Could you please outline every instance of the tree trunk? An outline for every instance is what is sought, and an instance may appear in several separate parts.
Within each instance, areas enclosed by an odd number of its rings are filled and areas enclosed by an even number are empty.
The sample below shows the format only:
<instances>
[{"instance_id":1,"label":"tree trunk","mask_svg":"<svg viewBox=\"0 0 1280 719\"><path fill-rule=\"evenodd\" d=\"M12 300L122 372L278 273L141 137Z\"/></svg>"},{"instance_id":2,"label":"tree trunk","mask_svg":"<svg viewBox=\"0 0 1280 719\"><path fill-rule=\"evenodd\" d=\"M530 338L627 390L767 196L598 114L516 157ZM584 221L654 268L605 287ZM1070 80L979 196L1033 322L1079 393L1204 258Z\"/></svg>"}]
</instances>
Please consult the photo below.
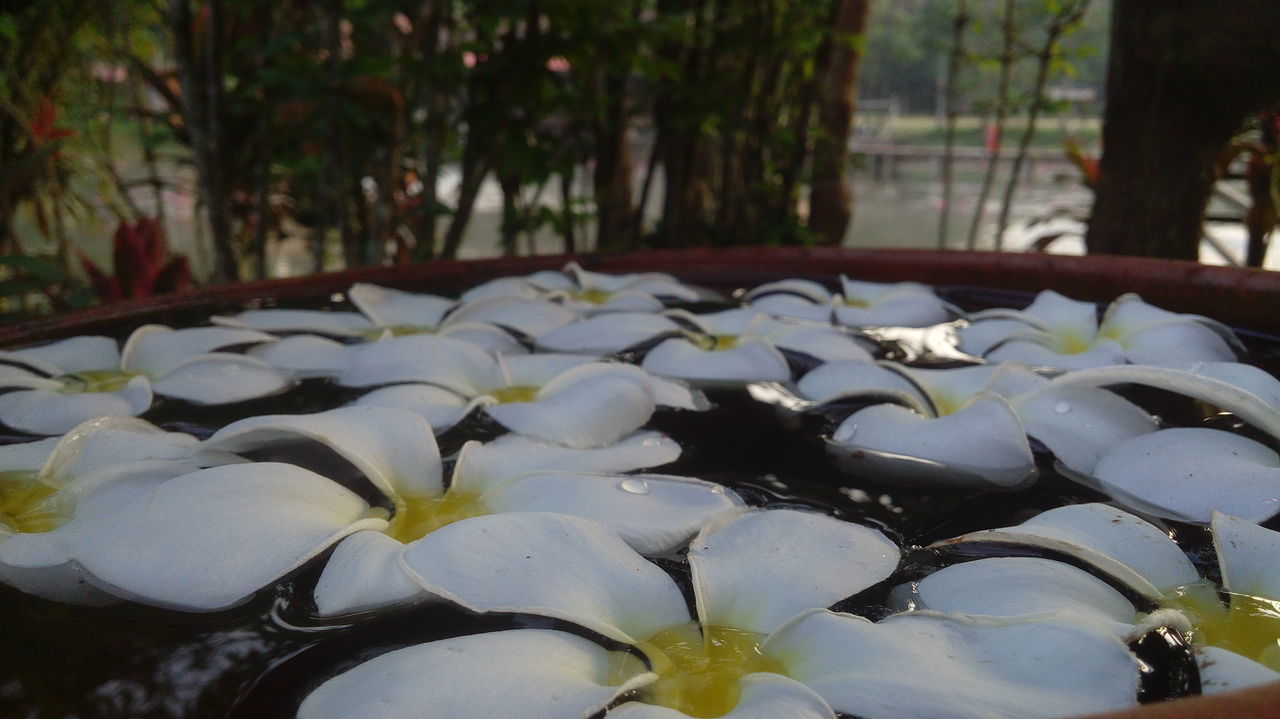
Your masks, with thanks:
<instances>
[{"instance_id":1,"label":"tree trunk","mask_svg":"<svg viewBox=\"0 0 1280 719\"><path fill-rule=\"evenodd\" d=\"M968 10L966 0L958 0L953 18L952 35L952 44L948 59L944 93L945 105L944 153L941 168L941 207L939 221L937 243L938 249L946 249L949 229L953 190L953 169L956 123L958 112L956 105L956 97L959 72L966 55L964 41L967 27L971 19Z\"/></svg>"},{"instance_id":2,"label":"tree trunk","mask_svg":"<svg viewBox=\"0 0 1280 719\"><path fill-rule=\"evenodd\" d=\"M596 165L594 175L594 187L597 212L597 230L596 249L603 251L627 249L631 247L630 229L634 210L632 186L633 160L627 137L629 115L626 104L626 73L614 70L604 70L600 87L602 93L603 117L598 117L595 130L596 152Z\"/></svg>"},{"instance_id":3,"label":"tree trunk","mask_svg":"<svg viewBox=\"0 0 1280 719\"><path fill-rule=\"evenodd\" d=\"M860 36L865 28L870 0L840 0L832 30L833 37L827 67L822 71L823 81L818 110L819 132L814 144L810 201L809 230L821 244L834 246L842 243L852 215L852 193L847 180L848 138L852 123L861 49Z\"/></svg>"},{"instance_id":4,"label":"tree trunk","mask_svg":"<svg viewBox=\"0 0 1280 719\"><path fill-rule=\"evenodd\" d=\"M985 214L985 206L993 186L1001 152L1001 143L1004 125L1009 109L1009 88L1014 61L1015 25L1014 19L1015 3L1011 0L1005 0L1001 21L1002 41L999 82L995 109L994 130L996 139L984 171L983 179L967 239L967 248L972 251L976 246L978 229ZM996 247L1000 247L1000 237L995 237Z\"/></svg>"},{"instance_id":5,"label":"tree trunk","mask_svg":"<svg viewBox=\"0 0 1280 719\"><path fill-rule=\"evenodd\" d=\"M1280 45L1275 40L1275 28L1280 27L1280 4L1269 0L1222 0L1212 3L1178 0L1154 3L1143 0L1114 0L1108 75L1108 100L1104 118L1103 147L1096 198L1087 236L1088 252L1197 259L1203 211L1213 187L1217 157L1248 114L1280 98L1280 72L1259 72L1259 68L1280 66Z\"/></svg>"}]
</instances>

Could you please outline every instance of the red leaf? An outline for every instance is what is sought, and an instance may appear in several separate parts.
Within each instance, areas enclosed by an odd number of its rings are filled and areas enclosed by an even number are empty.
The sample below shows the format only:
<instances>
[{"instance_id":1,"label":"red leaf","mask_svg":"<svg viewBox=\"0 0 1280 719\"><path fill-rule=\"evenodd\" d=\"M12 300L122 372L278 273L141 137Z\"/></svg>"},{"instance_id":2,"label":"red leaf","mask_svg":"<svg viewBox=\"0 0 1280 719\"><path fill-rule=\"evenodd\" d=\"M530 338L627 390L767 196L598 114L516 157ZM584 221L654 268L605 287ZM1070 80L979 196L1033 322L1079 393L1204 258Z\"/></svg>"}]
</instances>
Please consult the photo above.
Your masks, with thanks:
<instances>
[{"instance_id":1,"label":"red leaf","mask_svg":"<svg viewBox=\"0 0 1280 719\"><path fill-rule=\"evenodd\" d=\"M81 265L88 277L90 283L99 299L105 303L120 301L124 298L119 285L115 278L107 275L91 260L82 252L77 251Z\"/></svg>"},{"instance_id":2,"label":"red leaf","mask_svg":"<svg viewBox=\"0 0 1280 719\"><path fill-rule=\"evenodd\" d=\"M151 289L153 294L165 294L181 292L189 288L191 284L191 277L188 259L184 256L175 256L164 265L158 273Z\"/></svg>"}]
</instances>

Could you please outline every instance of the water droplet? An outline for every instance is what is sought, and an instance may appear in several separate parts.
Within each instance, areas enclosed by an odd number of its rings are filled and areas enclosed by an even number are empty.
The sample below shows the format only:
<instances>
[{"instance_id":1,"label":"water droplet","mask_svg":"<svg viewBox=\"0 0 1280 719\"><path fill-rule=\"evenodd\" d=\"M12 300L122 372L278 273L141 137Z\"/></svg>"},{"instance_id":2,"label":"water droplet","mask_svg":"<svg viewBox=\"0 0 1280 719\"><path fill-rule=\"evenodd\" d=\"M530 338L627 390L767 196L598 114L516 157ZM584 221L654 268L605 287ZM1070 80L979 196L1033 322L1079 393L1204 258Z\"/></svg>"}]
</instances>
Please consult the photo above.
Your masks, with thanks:
<instances>
[{"instance_id":1,"label":"water droplet","mask_svg":"<svg viewBox=\"0 0 1280 719\"><path fill-rule=\"evenodd\" d=\"M618 487L625 492L638 495L644 495L650 493L650 486L646 480L637 478L627 478L622 480L618 483Z\"/></svg>"},{"instance_id":2,"label":"water droplet","mask_svg":"<svg viewBox=\"0 0 1280 719\"><path fill-rule=\"evenodd\" d=\"M711 494L723 495L726 491L724 487L720 485L714 485L710 490Z\"/></svg>"},{"instance_id":3,"label":"water droplet","mask_svg":"<svg viewBox=\"0 0 1280 719\"><path fill-rule=\"evenodd\" d=\"M844 443L851 439L858 429L857 424L843 424L835 431L833 438L836 442Z\"/></svg>"},{"instance_id":4,"label":"water droplet","mask_svg":"<svg viewBox=\"0 0 1280 719\"><path fill-rule=\"evenodd\" d=\"M1071 411L1072 407L1070 403L1066 401L1059 401L1053 405L1053 411L1058 414L1065 414Z\"/></svg>"},{"instance_id":5,"label":"water droplet","mask_svg":"<svg viewBox=\"0 0 1280 719\"><path fill-rule=\"evenodd\" d=\"M659 446L662 442L661 438L657 437L649 437L642 440L642 446L648 447L652 447Z\"/></svg>"}]
</instances>

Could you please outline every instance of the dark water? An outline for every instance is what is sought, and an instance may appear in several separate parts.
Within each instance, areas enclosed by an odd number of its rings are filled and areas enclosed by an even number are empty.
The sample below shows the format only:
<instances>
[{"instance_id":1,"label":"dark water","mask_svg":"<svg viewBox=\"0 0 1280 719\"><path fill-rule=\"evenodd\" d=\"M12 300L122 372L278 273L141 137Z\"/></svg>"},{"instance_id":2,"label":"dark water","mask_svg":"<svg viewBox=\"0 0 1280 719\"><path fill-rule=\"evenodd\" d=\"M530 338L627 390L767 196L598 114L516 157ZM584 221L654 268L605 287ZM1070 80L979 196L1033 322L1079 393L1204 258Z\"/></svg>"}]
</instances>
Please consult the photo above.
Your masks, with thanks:
<instances>
[{"instance_id":1,"label":"dark water","mask_svg":"<svg viewBox=\"0 0 1280 719\"><path fill-rule=\"evenodd\" d=\"M479 615L436 603L326 621L315 619L309 597L327 553L235 610L214 614L189 614L125 603L100 609L60 605L0 586L0 717L55 719L289 717L306 694L331 676L379 654L434 639L518 627L553 627L583 633L570 625L533 616ZM896 576L836 605L837 609L877 619L887 615L886 594L893 585L915 579L949 563L985 556L992 550L976 547L963 552L920 549L929 543L971 531L1015 524L1053 506L1106 499L1057 475L1047 454L1038 453L1040 475L1032 486L1018 491L920 492L893 488L835 470L827 460L820 436L839 416L809 416L799 432L784 427L774 407L752 400L745 390L712 392L715 408L706 413L658 412L649 426L672 435L686 450L677 462L654 471L700 477L732 487L753 506L810 508L881 529L908 552ZM354 394L323 381L309 381L280 396L223 408L205 408L163 401L143 417L158 424L202 437L236 418L271 412L313 412L345 404ZM1193 660L1179 636L1155 631L1134 646L1151 668L1139 697L1145 701L1199 692ZM1169 422L1233 428L1231 417L1205 417L1194 404L1162 393L1145 392L1132 397ZM1169 528L1205 575L1219 578L1207 532L1198 527L1174 526ZM471 438L489 439L499 430L475 417L440 437L446 454ZM948 298L966 307L1025 304L1029 297L967 291ZM1280 339L1249 334L1252 361L1275 372ZM680 556L656 560L689 592L687 568ZM351 475L350 469L334 465L338 474Z\"/></svg>"}]
</instances>

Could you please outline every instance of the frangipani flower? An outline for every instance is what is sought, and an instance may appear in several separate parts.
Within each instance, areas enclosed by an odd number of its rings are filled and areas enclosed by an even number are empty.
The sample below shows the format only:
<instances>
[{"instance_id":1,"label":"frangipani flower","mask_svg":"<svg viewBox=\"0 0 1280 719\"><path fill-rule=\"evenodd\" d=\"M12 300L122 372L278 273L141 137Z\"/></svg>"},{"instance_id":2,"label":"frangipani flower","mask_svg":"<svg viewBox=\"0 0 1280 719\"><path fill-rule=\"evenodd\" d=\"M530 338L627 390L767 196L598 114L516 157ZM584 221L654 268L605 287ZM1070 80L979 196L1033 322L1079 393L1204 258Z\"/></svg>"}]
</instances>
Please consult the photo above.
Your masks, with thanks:
<instances>
[{"instance_id":1,"label":"frangipani flower","mask_svg":"<svg viewBox=\"0 0 1280 719\"><path fill-rule=\"evenodd\" d=\"M443 640L389 652L327 681L306 698L298 712L301 719L343 718L355 710L374 719L429 714L442 717L518 715L538 719L586 718L604 711L610 717L668 719L691 716L834 718L836 711L866 718L926 716L1059 716L1134 705L1137 665L1118 638L1087 623L1049 618L1005 623L924 613L896 616L878 623L821 609L888 576L898 564L898 549L875 530L818 515L790 510L750 510L713 521L691 544L689 554L696 620L674 580L598 526L570 517L534 513L485 518L444 528L437 552L405 552L404 563L424 587L476 611L536 614L569 621L632 649L621 653L569 633L545 630L517 630ZM492 691L495 685L528 691Z\"/></svg>"},{"instance_id":2,"label":"frangipani flower","mask_svg":"<svg viewBox=\"0 0 1280 719\"><path fill-rule=\"evenodd\" d=\"M667 316L687 324L693 331L688 336L664 340L646 354L640 366L656 374L687 380L699 385L737 385L760 381L789 381L793 374L783 350L826 362L852 359L870 361L872 356L851 334L827 325L781 321L754 309L740 308L699 315L679 310L669 311Z\"/></svg>"},{"instance_id":3,"label":"frangipani flower","mask_svg":"<svg viewBox=\"0 0 1280 719\"><path fill-rule=\"evenodd\" d=\"M1156 431L1156 423L1148 413L1115 394L1095 387L1065 383L1040 377L1019 362L946 369L916 369L889 362L872 363L833 362L809 372L796 383L799 396L818 404L851 399L880 402L853 412L833 433L828 447L843 466L852 471L871 472L888 481L903 484L954 486L1019 486L1034 477L1035 463L1027 436L1041 441L1066 465L1090 473L1102 454L1126 439Z\"/></svg>"},{"instance_id":4,"label":"frangipani flower","mask_svg":"<svg viewBox=\"0 0 1280 719\"><path fill-rule=\"evenodd\" d=\"M211 318L214 323L277 333L307 333L286 338L274 346L264 348L256 354L273 365L295 370L305 375L336 375L349 361L352 346L326 338L377 340L384 337L417 334L435 334L468 341L495 352L525 352L512 331L526 336L536 336L573 321L577 315L564 307L544 301L506 297L463 303L432 295L411 293L358 282L346 293L359 312L282 309L252 310L235 315Z\"/></svg>"},{"instance_id":5,"label":"frangipani flower","mask_svg":"<svg viewBox=\"0 0 1280 719\"><path fill-rule=\"evenodd\" d=\"M1153 433L1130 436L1099 453L1094 463L1063 460L1068 476L1107 493L1128 507L1160 517L1198 523L1209 523L1214 510L1261 522L1280 512L1280 458L1271 448L1244 436L1219 430L1191 427L1162 429ZM1280 382L1253 367L1231 363L1206 363L1192 371L1135 365L1079 370L1066 373L1052 382L1059 387L1098 387L1125 383L1149 386L1186 395L1228 412L1273 438L1280 439Z\"/></svg>"},{"instance_id":6,"label":"frangipani flower","mask_svg":"<svg viewBox=\"0 0 1280 719\"><path fill-rule=\"evenodd\" d=\"M1280 543L1280 534L1241 519L1215 512L1211 527L1228 603L1224 607L1215 588L1200 576L1180 548L1165 533L1145 521L1116 508L1096 503L1051 509L1018 526L977 532L940 543L953 546L974 543L999 546L1020 545L1049 550L1101 571L1109 582L1060 561L1019 557L994 557L952 565L919 581L909 594L909 603L921 608L988 616L1012 616L1051 604L1109 621L1121 633L1134 622L1148 626L1164 624L1191 631L1199 660L1203 692L1215 693L1280 679ZM1142 612L1111 586L1115 584L1148 603Z\"/></svg>"},{"instance_id":7,"label":"frangipani flower","mask_svg":"<svg viewBox=\"0 0 1280 719\"><path fill-rule=\"evenodd\" d=\"M970 326L959 330L960 350L995 361L1016 359L1034 365L1065 369L1105 366L1128 362L1160 366L1185 367L1193 362L1233 361L1239 343L1230 329L1220 323L1198 315L1177 314L1149 305L1133 294L1123 295L1110 305L1099 324L1095 304L1070 299L1046 289L1025 310L992 309L972 314Z\"/></svg>"},{"instance_id":8,"label":"frangipani flower","mask_svg":"<svg viewBox=\"0 0 1280 719\"><path fill-rule=\"evenodd\" d=\"M548 354L508 356L493 355L468 344L446 338L419 336L390 339L363 347L338 383L361 388L390 384L358 399L360 405L397 407L419 413L438 428L450 427L477 407L511 431L582 449L609 445L647 422L658 405L686 409L706 409L705 398L679 383L655 377L636 367L616 362L597 362L587 356Z\"/></svg>"},{"instance_id":9,"label":"frangipani flower","mask_svg":"<svg viewBox=\"0 0 1280 719\"><path fill-rule=\"evenodd\" d=\"M620 475L616 473L668 463L680 454L673 441L652 433L639 434L609 448L570 449L515 436L486 447L473 442L464 447L447 487L444 481L442 463L432 430L423 418L401 410L375 407L350 407L311 415L278 415L246 419L229 425L206 441L207 448L239 452L264 451L288 442L306 439L320 442L351 463L385 497L387 508L376 507L367 514L387 520L352 534L336 548L316 587L317 608L326 615L369 609L429 596L403 572L401 556L407 552L434 552L439 528L485 515L529 511L553 511L585 517L606 524L639 551L652 554L670 552L684 544L708 519L742 504L737 497L720 486L690 478L662 475Z\"/></svg>"},{"instance_id":10,"label":"frangipani flower","mask_svg":"<svg viewBox=\"0 0 1280 719\"><path fill-rule=\"evenodd\" d=\"M82 527L112 520L101 512L106 504L94 495L110 492L108 471L121 466L134 466L142 460L170 460L188 471L199 467L193 455L198 440L188 435L163 431L148 423L129 417L105 417L82 423L62 437L0 447L0 582L45 598L78 603L98 603L108 596L91 584L75 560L100 539Z\"/></svg>"},{"instance_id":11,"label":"frangipani flower","mask_svg":"<svg viewBox=\"0 0 1280 719\"><path fill-rule=\"evenodd\" d=\"M97 336L76 337L33 348L0 352L0 387L17 388L0 396L0 422L27 433L52 435L64 433L84 421L102 416L137 416L151 406L152 392L198 404L224 404L266 396L286 388L288 380L261 360L219 350L241 345L275 342L275 337L252 330L209 327L174 330L160 325L146 325L132 332L121 351L112 338Z\"/></svg>"},{"instance_id":12,"label":"frangipani flower","mask_svg":"<svg viewBox=\"0 0 1280 719\"><path fill-rule=\"evenodd\" d=\"M779 316L818 321L827 321L850 327L925 327L945 322L950 319L947 305L938 298L930 287L915 282L883 283L852 280L841 274L841 293L833 294L817 282L795 279L768 283L755 288L746 294L745 299L752 308Z\"/></svg>"},{"instance_id":13,"label":"frangipani flower","mask_svg":"<svg viewBox=\"0 0 1280 719\"><path fill-rule=\"evenodd\" d=\"M583 314L623 311L634 312L656 312L663 309L665 300L691 302L704 298L700 292L684 285L670 275L662 273L644 273L616 275L587 271L575 262L569 262L561 272L540 271L524 277L503 277L481 284L462 294L461 299L467 302L490 297L539 298L556 301Z\"/></svg>"}]
</instances>

